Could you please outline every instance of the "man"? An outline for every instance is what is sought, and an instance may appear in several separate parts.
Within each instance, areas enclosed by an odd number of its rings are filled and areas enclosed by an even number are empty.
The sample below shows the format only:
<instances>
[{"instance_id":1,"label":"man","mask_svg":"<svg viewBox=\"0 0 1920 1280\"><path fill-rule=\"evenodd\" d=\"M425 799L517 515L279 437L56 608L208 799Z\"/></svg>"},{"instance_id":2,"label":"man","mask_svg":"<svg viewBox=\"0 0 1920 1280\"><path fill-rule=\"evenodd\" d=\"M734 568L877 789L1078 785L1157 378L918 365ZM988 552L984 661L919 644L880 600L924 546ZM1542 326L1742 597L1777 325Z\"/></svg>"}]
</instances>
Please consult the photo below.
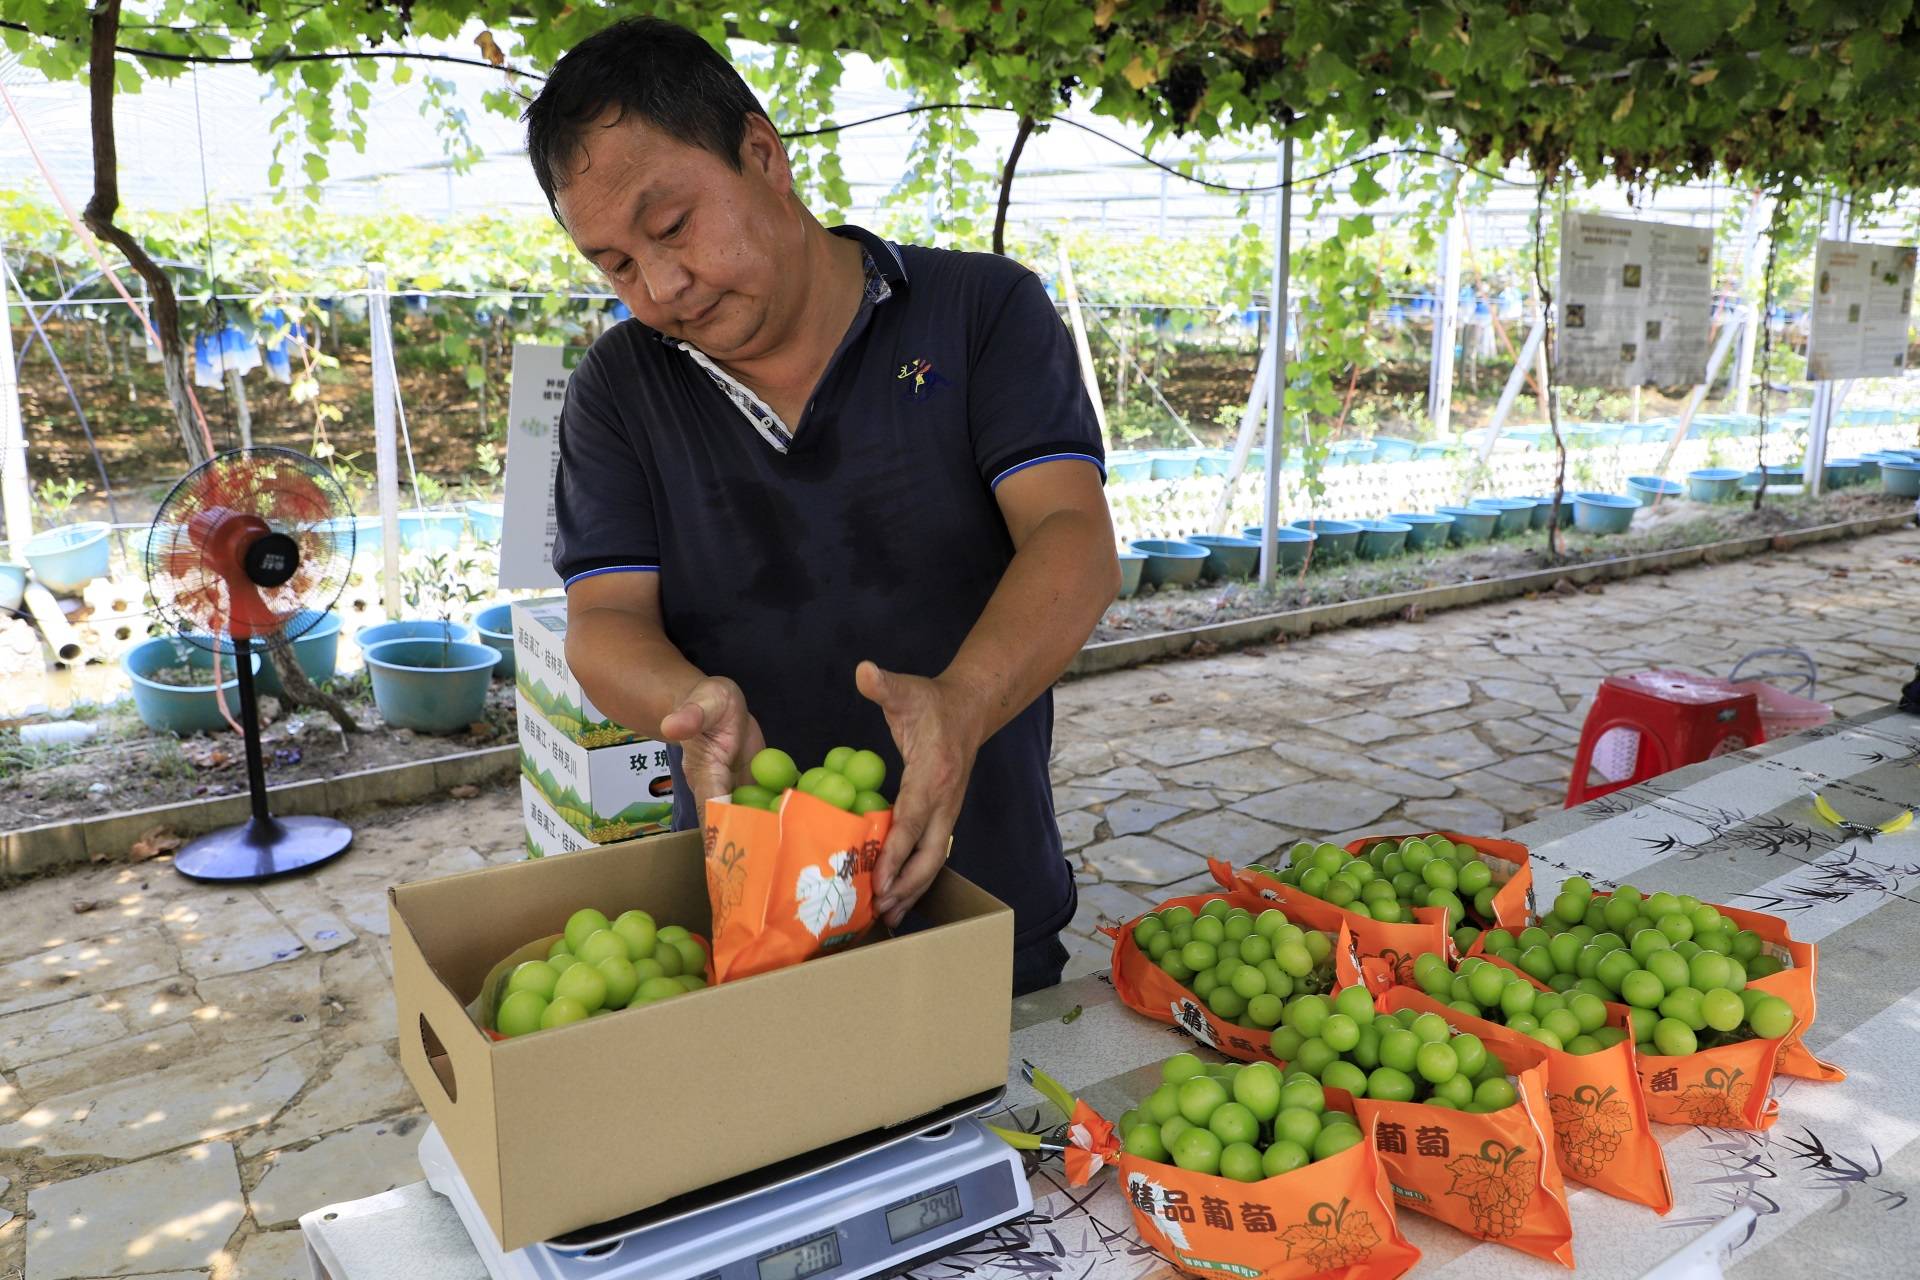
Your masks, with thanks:
<instances>
[{"instance_id":1,"label":"man","mask_svg":"<svg viewBox=\"0 0 1920 1280\"><path fill-rule=\"evenodd\" d=\"M1077 902L1050 801L1051 685L1094 627L1119 585L1099 434L1065 331L1036 277L1007 258L894 245L856 227L824 228L797 198L783 144L751 92L725 59L691 31L645 18L612 26L567 53L527 112L529 158L560 222L634 315L598 340L571 377L560 432L555 561L569 598L568 662L593 701L619 723L647 728L673 744L676 826L693 828L706 801L747 780L747 761L770 742L810 765L839 743L880 750L898 787L891 833L875 871L876 914L897 927L946 861L1015 909L1015 987L1022 992L1057 982L1066 954L1057 937Z\"/></svg>"}]
</instances>

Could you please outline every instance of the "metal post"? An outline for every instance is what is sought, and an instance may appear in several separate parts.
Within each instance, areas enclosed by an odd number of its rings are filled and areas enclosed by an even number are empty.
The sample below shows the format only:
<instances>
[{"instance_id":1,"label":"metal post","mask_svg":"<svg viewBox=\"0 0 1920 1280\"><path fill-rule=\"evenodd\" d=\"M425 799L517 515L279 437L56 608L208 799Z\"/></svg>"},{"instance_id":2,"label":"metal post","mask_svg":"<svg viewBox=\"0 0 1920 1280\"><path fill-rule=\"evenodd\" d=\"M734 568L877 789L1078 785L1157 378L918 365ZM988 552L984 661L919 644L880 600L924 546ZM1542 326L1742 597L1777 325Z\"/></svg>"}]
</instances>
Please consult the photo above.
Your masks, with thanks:
<instances>
[{"instance_id":1,"label":"metal post","mask_svg":"<svg viewBox=\"0 0 1920 1280\"><path fill-rule=\"evenodd\" d=\"M1278 486L1282 461L1280 453L1284 422L1284 392L1287 382L1287 341L1289 300L1291 189L1294 147L1290 136L1282 141L1278 161L1280 187L1276 215L1276 253L1270 293L1271 338L1273 353L1273 372L1267 392L1265 467L1262 513L1262 548L1260 564L1261 588L1271 590L1275 579L1278 508Z\"/></svg>"},{"instance_id":2,"label":"metal post","mask_svg":"<svg viewBox=\"0 0 1920 1280\"><path fill-rule=\"evenodd\" d=\"M4 508L5 531L9 545L9 558L24 563L23 549L33 533L25 442L11 325L10 298L4 264L0 264L0 508ZM21 303L24 312L26 302L23 296Z\"/></svg>"},{"instance_id":3,"label":"metal post","mask_svg":"<svg viewBox=\"0 0 1920 1280\"><path fill-rule=\"evenodd\" d=\"M1268 400L1268 388L1272 374L1274 353L1270 339L1261 348L1254 377L1243 412L1224 484L1209 526L1213 532L1232 532L1226 525L1234 491L1250 457L1255 433L1263 423Z\"/></svg>"},{"instance_id":4,"label":"metal post","mask_svg":"<svg viewBox=\"0 0 1920 1280\"><path fill-rule=\"evenodd\" d=\"M1542 346L1545 330L1545 319L1537 314L1517 355L1489 425L1480 452L1482 462L1490 457L1498 437L1526 380L1529 367Z\"/></svg>"},{"instance_id":5,"label":"metal post","mask_svg":"<svg viewBox=\"0 0 1920 1280\"><path fill-rule=\"evenodd\" d=\"M1733 412L1737 414L1748 413L1754 359L1759 323L1759 309L1753 304L1746 304L1741 310L1739 321L1741 328L1733 392Z\"/></svg>"},{"instance_id":6,"label":"metal post","mask_svg":"<svg viewBox=\"0 0 1920 1280\"><path fill-rule=\"evenodd\" d=\"M251 448L253 443L250 408L244 386L243 376L237 368L227 368L225 375L228 391L235 409L236 422L242 447Z\"/></svg>"},{"instance_id":7,"label":"metal post","mask_svg":"<svg viewBox=\"0 0 1920 1280\"><path fill-rule=\"evenodd\" d=\"M1814 383L1814 394L1810 417L1808 443L1803 465L1805 492L1810 496L1818 497L1823 491L1824 472L1828 435L1834 415L1838 389L1834 380L1821 380ZM1843 241L1850 235L1852 224L1850 203L1846 197L1837 194L1830 200L1825 230L1826 238Z\"/></svg>"},{"instance_id":8,"label":"metal post","mask_svg":"<svg viewBox=\"0 0 1920 1280\"><path fill-rule=\"evenodd\" d=\"M1158 215L1157 236L1164 238L1167 230L1168 190L1169 177L1165 171L1161 171L1159 175Z\"/></svg>"},{"instance_id":9,"label":"metal post","mask_svg":"<svg viewBox=\"0 0 1920 1280\"><path fill-rule=\"evenodd\" d=\"M383 264L369 264L367 305L372 349L373 405L376 434L376 480L382 530L383 571L382 575L383 603L388 619L399 619L401 606L397 419L397 391L393 379L392 342L386 270Z\"/></svg>"},{"instance_id":10,"label":"metal post","mask_svg":"<svg viewBox=\"0 0 1920 1280\"><path fill-rule=\"evenodd\" d=\"M1459 219L1457 215L1450 219L1441 243L1442 269L1432 348L1430 372L1429 415L1436 437L1443 439L1450 438L1450 407L1453 376L1455 335L1458 319L1458 301L1462 238Z\"/></svg>"}]
</instances>

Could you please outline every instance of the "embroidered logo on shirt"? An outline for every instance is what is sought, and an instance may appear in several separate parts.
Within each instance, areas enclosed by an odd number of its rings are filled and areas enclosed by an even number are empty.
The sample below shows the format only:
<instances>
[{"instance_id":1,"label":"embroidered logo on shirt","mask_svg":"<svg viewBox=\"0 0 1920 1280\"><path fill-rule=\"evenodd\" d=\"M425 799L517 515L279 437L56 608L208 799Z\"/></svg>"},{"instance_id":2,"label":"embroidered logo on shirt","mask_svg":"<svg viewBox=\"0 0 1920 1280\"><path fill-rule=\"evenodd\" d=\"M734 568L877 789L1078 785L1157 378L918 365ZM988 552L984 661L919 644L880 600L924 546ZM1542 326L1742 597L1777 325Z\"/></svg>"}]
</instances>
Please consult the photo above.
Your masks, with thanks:
<instances>
[{"instance_id":1,"label":"embroidered logo on shirt","mask_svg":"<svg viewBox=\"0 0 1920 1280\"><path fill-rule=\"evenodd\" d=\"M917 357L901 365L897 374L897 381L910 382L903 390L903 398L912 403L920 403L926 401L940 388L951 385L950 381L936 371L930 361Z\"/></svg>"}]
</instances>

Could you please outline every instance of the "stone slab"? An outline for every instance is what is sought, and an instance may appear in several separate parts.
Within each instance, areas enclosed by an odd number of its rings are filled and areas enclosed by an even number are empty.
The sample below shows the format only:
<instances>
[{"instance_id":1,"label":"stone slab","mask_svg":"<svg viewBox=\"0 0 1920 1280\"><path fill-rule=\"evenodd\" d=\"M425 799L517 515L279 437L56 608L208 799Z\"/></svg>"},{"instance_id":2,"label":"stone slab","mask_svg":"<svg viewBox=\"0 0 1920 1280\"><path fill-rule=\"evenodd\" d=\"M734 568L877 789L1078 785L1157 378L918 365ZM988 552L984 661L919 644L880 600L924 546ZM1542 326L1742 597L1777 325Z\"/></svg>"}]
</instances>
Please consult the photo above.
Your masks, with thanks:
<instances>
[{"instance_id":1,"label":"stone slab","mask_svg":"<svg viewBox=\"0 0 1920 1280\"><path fill-rule=\"evenodd\" d=\"M1364 712L1319 722L1315 727L1355 744L1370 744L1406 734L1413 730L1403 722L1375 712Z\"/></svg>"},{"instance_id":2,"label":"stone slab","mask_svg":"<svg viewBox=\"0 0 1920 1280\"><path fill-rule=\"evenodd\" d=\"M1263 745L1262 739L1244 731L1204 724L1191 724L1156 730L1118 741L1113 745L1156 765L1171 767L1230 754Z\"/></svg>"},{"instance_id":3,"label":"stone slab","mask_svg":"<svg viewBox=\"0 0 1920 1280\"><path fill-rule=\"evenodd\" d=\"M1208 858L1222 859L1236 865L1263 859L1292 839L1290 833L1231 809L1207 813L1170 823L1157 829L1156 835Z\"/></svg>"},{"instance_id":4,"label":"stone slab","mask_svg":"<svg viewBox=\"0 0 1920 1280\"><path fill-rule=\"evenodd\" d=\"M1123 923L1153 909L1154 903L1117 885L1103 883L1080 886L1078 891L1079 907L1069 927L1076 933L1091 937L1100 925Z\"/></svg>"},{"instance_id":5,"label":"stone slab","mask_svg":"<svg viewBox=\"0 0 1920 1280\"><path fill-rule=\"evenodd\" d=\"M1103 841L1086 847L1081 853L1087 863L1105 880L1156 886L1165 885L1207 870L1204 858L1150 835L1134 835Z\"/></svg>"},{"instance_id":6,"label":"stone slab","mask_svg":"<svg viewBox=\"0 0 1920 1280\"><path fill-rule=\"evenodd\" d=\"M1233 806L1236 810L1274 824L1295 835L1316 837L1373 823L1395 807L1399 798L1358 783L1324 779L1306 782L1251 797Z\"/></svg>"},{"instance_id":7,"label":"stone slab","mask_svg":"<svg viewBox=\"0 0 1920 1280\"><path fill-rule=\"evenodd\" d=\"M1250 792L1264 791L1305 780L1313 776L1311 772L1276 757L1272 750L1256 749L1178 767L1168 772L1169 780L1186 787L1200 787Z\"/></svg>"},{"instance_id":8,"label":"stone slab","mask_svg":"<svg viewBox=\"0 0 1920 1280\"><path fill-rule=\"evenodd\" d=\"M1112 835L1117 836L1139 834L1153 830L1162 823L1186 812L1183 808L1128 797L1104 806L1103 817Z\"/></svg>"},{"instance_id":9,"label":"stone slab","mask_svg":"<svg viewBox=\"0 0 1920 1280\"><path fill-rule=\"evenodd\" d=\"M232 1268L222 1280L303 1280L307 1273L307 1249L301 1230L294 1229L254 1233L240 1246Z\"/></svg>"},{"instance_id":10,"label":"stone slab","mask_svg":"<svg viewBox=\"0 0 1920 1280\"><path fill-rule=\"evenodd\" d=\"M300 1215L313 1208L372 1195L423 1178L417 1155L423 1117L415 1115L388 1120L372 1120L326 1138L306 1148L281 1153L248 1197L254 1221L265 1230L296 1224Z\"/></svg>"},{"instance_id":11,"label":"stone slab","mask_svg":"<svg viewBox=\"0 0 1920 1280\"><path fill-rule=\"evenodd\" d=\"M1508 827L1508 823L1499 811L1481 801L1464 798L1411 801L1404 808L1405 815L1419 828L1429 830L1447 830L1469 835L1497 835Z\"/></svg>"},{"instance_id":12,"label":"stone slab","mask_svg":"<svg viewBox=\"0 0 1920 1280\"><path fill-rule=\"evenodd\" d=\"M191 1027L178 1022L138 1036L125 1037L19 1067L14 1076L28 1098L50 1097L90 1086L97 1086L141 1075L180 1060L192 1060L201 1044Z\"/></svg>"},{"instance_id":13,"label":"stone slab","mask_svg":"<svg viewBox=\"0 0 1920 1280\"><path fill-rule=\"evenodd\" d=\"M238 1146L242 1156L248 1158L340 1130L367 1119L381 1117L417 1106L417 1096L385 1044L370 1044L351 1049L318 1079L298 1102L279 1115L269 1126L243 1138Z\"/></svg>"},{"instance_id":14,"label":"stone slab","mask_svg":"<svg viewBox=\"0 0 1920 1280\"><path fill-rule=\"evenodd\" d=\"M1100 819L1098 815L1082 811L1071 811L1058 814L1057 821L1064 848L1068 850L1078 849L1096 838Z\"/></svg>"},{"instance_id":15,"label":"stone slab","mask_svg":"<svg viewBox=\"0 0 1920 1280\"><path fill-rule=\"evenodd\" d=\"M70 1280L74 1277L106 1277L210 1267L221 1261L225 1245L246 1212L232 1147L223 1142L212 1142L32 1190L29 1195L26 1280Z\"/></svg>"},{"instance_id":16,"label":"stone slab","mask_svg":"<svg viewBox=\"0 0 1920 1280\"><path fill-rule=\"evenodd\" d=\"M49 948L0 966L0 1015L169 977L179 972L175 950L157 929L143 926Z\"/></svg>"},{"instance_id":17,"label":"stone slab","mask_svg":"<svg viewBox=\"0 0 1920 1280\"><path fill-rule=\"evenodd\" d=\"M305 954L305 945L251 891L221 893L217 890L175 902L162 916L164 926L179 949L183 967L198 978L252 971Z\"/></svg>"},{"instance_id":18,"label":"stone slab","mask_svg":"<svg viewBox=\"0 0 1920 1280\"><path fill-rule=\"evenodd\" d=\"M81 1051L121 1039L128 1033L124 1022L93 999L80 998L0 1016L0 1069L12 1070L65 1053Z\"/></svg>"},{"instance_id":19,"label":"stone slab","mask_svg":"<svg viewBox=\"0 0 1920 1280\"><path fill-rule=\"evenodd\" d=\"M1452 783L1425 773L1398 768L1347 748L1330 749L1317 746L1281 741L1274 744L1273 751L1307 770L1307 776L1331 776L1349 779L1388 793L1410 798L1437 798L1452 795L1456 789Z\"/></svg>"},{"instance_id":20,"label":"stone slab","mask_svg":"<svg viewBox=\"0 0 1920 1280\"><path fill-rule=\"evenodd\" d=\"M1495 763L1500 759L1499 754L1485 744L1469 730L1463 728L1388 745L1373 752L1377 757L1412 772L1443 778Z\"/></svg>"}]
</instances>

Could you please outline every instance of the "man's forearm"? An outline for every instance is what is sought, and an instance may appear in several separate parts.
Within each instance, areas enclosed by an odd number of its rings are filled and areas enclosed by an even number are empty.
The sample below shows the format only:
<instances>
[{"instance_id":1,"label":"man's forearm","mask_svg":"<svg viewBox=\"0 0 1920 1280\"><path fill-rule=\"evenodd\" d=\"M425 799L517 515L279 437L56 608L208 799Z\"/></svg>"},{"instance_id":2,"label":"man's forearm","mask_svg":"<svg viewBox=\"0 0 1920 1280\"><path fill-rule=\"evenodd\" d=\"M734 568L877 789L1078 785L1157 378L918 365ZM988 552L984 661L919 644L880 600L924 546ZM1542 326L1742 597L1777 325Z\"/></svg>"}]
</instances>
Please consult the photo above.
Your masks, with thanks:
<instances>
[{"instance_id":1,"label":"man's forearm","mask_svg":"<svg viewBox=\"0 0 1920 1280\"><path fill-rule=\"evenodd\" d=\"M658 735L662 719L682 704L703 675L656 627L625 610L601 607L569 612L566 652L568 666L596 707L621 727L650 736Z\"/></svg>"},{"instance_id":2,"label":"man's forearm","mask_svg":"<svg viewBox=\"0 0 1920 1280\"><path fill-rule=\"evenodd\" d=\"M982 614L940 680L968 691L975 711L978 740L984 742L1049 688L1072 661L1117 593L1120 581L1110 522L1082 511L1064 510L1049 515L1022 544Z\"/></svg>"}]
</instances>

